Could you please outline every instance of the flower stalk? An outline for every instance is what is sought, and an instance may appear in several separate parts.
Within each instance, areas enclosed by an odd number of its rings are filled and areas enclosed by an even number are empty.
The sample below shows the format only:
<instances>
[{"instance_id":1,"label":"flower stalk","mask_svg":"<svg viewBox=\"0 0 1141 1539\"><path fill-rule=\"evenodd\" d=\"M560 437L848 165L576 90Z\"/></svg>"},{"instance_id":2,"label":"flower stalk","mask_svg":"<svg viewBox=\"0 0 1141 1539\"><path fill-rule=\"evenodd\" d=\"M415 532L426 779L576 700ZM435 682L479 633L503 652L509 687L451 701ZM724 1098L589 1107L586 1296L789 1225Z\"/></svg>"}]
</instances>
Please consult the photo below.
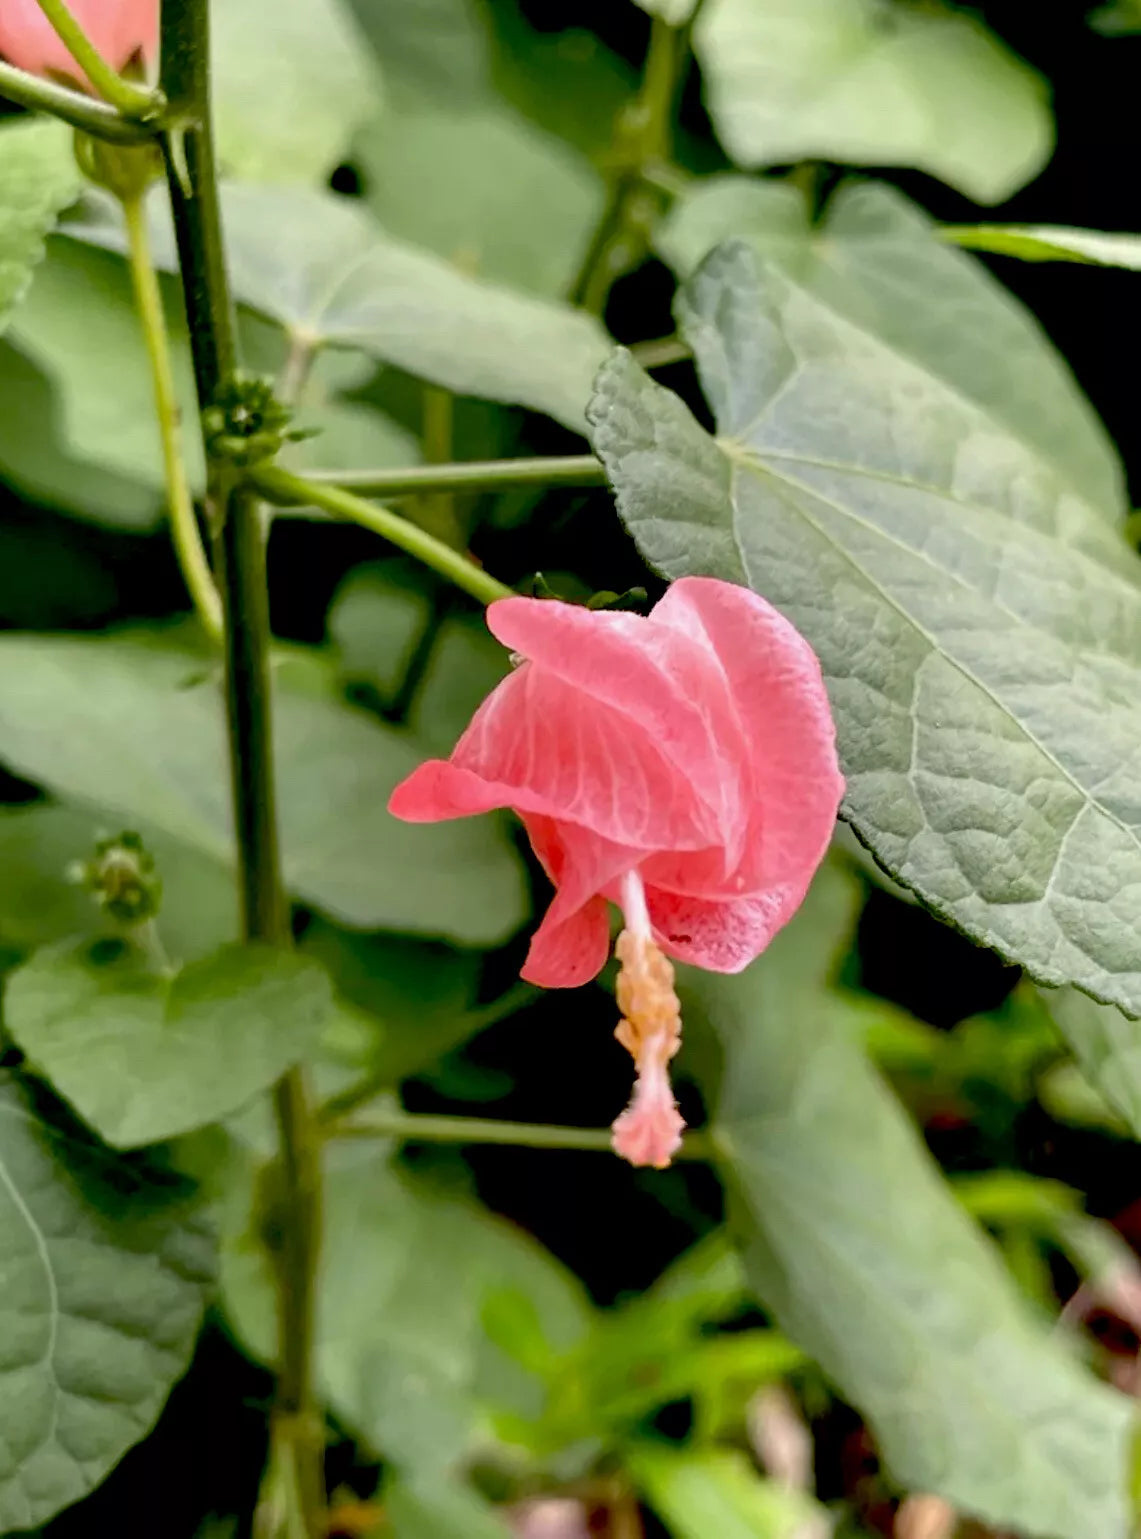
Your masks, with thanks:
<instances>
[{"instance_id":1,"label":"flower stalk","mask_svg":"<svg viewBox=\"0 0 1141 1539\"><path fill-rule=\"evenodd\" d=\"M136 85L125 79L108 63L71 12L64 0L37 0L40 9L71 55L93 86L110 105L126 119L144 121L158 117L164 104L163 94Z\"/></svg>"}]
</instances>

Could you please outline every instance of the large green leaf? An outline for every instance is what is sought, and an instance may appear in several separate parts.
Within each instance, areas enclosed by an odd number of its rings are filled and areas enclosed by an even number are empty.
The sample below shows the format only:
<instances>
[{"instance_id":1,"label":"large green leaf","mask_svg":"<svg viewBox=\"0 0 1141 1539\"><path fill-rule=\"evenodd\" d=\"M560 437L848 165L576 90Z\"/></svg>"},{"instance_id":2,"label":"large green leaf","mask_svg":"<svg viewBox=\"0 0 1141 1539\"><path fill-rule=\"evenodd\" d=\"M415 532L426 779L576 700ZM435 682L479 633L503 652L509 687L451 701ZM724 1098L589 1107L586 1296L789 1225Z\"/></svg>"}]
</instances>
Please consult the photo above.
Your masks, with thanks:
<instances>
[{"instance_id":1,"label":"large green leaf","mask_svg":"<svg viewBox=\"0 0 1141 1539\"><path fill-rule=\"evenodd\" d=\"M919 207L883 183L847 183L829 201L822 222L812 226L803 196L787 182L729 175L704 180L676 201L656 237L659 250L681 276L689 276L712 249L724 240L739 236L836 311L942 379L959 394L977 404L1065 473L1078 491L1116 519L1126 508L1121 467L1112 443L1068 367L1033 316L978 262L946 246L941 231Z\"/></svg>"},{"instance_id":2,"label":"large green leaf","mask_svg":"<svg viewBox=\"0 0 1141 1539\"><path fill-rule=\"evenodd\" d=\"M387 88L394 96L402 93L417 100L434 99L452 107L473 105L484 97L488 63L487 32L476 0L403 0L397 5L388 0L348 0L360 26L380 57L385 71Z\"/></svg>"},{"instance_id":3,"label":"large green leaf","mask_svg":"<svg viewBox=\"0 0 1141 1539\"><path fill-rule=\"evenodd\" d=\"M722 142L735 162L748 168L819 158L848 164L913 166L933 174L984 205L1001 202L1042 169L1053 143L1052 121L1042 80L974 18L957 10L869 0L712 0L697 19L695 38L710 114Z\"/></svg>"},{"instance_id":4,"label":"large green leaf","mask_svg":"<svg viewBox=\"0 0 1141 1539\"><path fill-rule=\"evenodd\" d=\"M0 327L23 297L34 267L42 257L45 238L54 224L57 213L77 194L79 178L70 149L70 135L64 125L42 119L7 124L0 132Z\"/></svg>"},{"instance_id":5,"label":"large green leaf","mask_svg":"<svg viewBox=\"0 0 1141 1539\"><path fill-rule=\"evenodd\" d=\"M709 259L688 289L682 317L718 420L719 438L707 436L680 402L619 354L603 372L592 408L596 446L608 466L624 517L647 559L669 576L698 572L752 585L788 614L820 655L834 711L848 789L843 813L888 871L940 913L1049 984L1069 983L1141 1014L1141 943L1131 897L1141 879L1141 813L1132 790L1141 723L1141 567L1119 536L1043 459L939 380L757 261L747 247L729 244Z\"/></svg>"},{"instance_id":6,"label":"large green leaf","mask_svg":"<svg viewBox=\"0 0 1141 1539\"><path fill-rule=\"evenodd\" d=\"M124 831L118 825L108 830L106 817L69 806L41 803L0 808L0 945L23 952L71 936L107 933L107 921L89 893L70 878L71 867L90 858L98 839ZM129 829L140 834L155 863L162 885L161 911L156 922L163 946L176 963L192 960L237 938L237 904L233 875L220 861L145 825L131 812Z\"/></svg>"},{"instance_id":7,"label":"large green leaf","mask_svg":"<svg viewBox=\"0 0 1141 1539\"><path fill-rule=\"evenodd\" d=\"M402 824L385 811L389 791L424 757L414 737L341 704L319 657L303 670L278 669L275 716L280 808L287 880L295 894L355 927L401 929L485 945L503 940L526 913L522 870L505 837L505 824L483 818L425 828ZM229 790L220 679L200 657L142 638L65 638L11 634L0 637L0 760L73 802L102 809L129 824L136 817L216 860L230 860Z\"/></svg>"},{"instance_id":8,"label":"large green leaf","mask_svg":"<svg viewBox=\"0 0 1141 1539\"><path fill-rule=\"evenodd\" d=\"M584 1302L572 1277L526 1236L468 1203L401 1176L388 1163L384 1148L343 1147L330 1153L325 1196L326 1229L322 1262L317 1349L320 1381L338 1415L400 1469L439 1475L454 1466L467 1448L478 1419L484 1351L481 1313L486 1297L509 1283L532 1301L548 1338L563 1345L579 1334L585 1322ZM272 1357L274 1302L272 1280L258 1232L238 1206L231 1212L223 1244L223 1301L233 1323L256 1356Z\"/></svg>"},{"instance_id":9,"label":"large green leaf","mask_svg":"<svg viewBox=\"0 0 1141 1539\"><path fill-rule=\"evenodd\" d=\"M591 380L608 347L601 326L584 313L470 277L434 254L389 237L356 204L332 194L236 186L227 190L225 213L234 291L247 305L279 321L291 333L328 346L352 347L457 393L540 410L581 431Z\"/></svg>"},{"instance_id":10,"label":"large green leaf","mask_svg":"<svg viewBox=\"0 0 1141 1539\"><path fill-rule=\"evenodd\" d=\"M108 1143L124 1149L168 1139L227 1116L270 1085L313 1049L333 1006L328 977L314 961L266 947L230 946L174 972L159 967L140 949L118 939L64 943L41 950L8 978L4 999L4 1024L33 1064Z\"/></svg>"},{"instance_id":11,"label":"large green leaf","mask_svg":"<svg viewBox=\"0 0 1141 1539\"><path fill-rule=\"evenodd\" d=\"M225 174L272 183L322 183L347 153L354 129L378 108L380 97L380 75L344 0L275 0L270 18L260 0L213 0L211 7L212 59L220 158Z\"/></svg>"},{"instance_id":12,"label":"large green leaf","mask_svg":"<svg viewBox=\"0 0 1141 1539\"><path fill-rule=\"evenodd\" d=\"M686 974L686 994L715 1024L725 1040L727 1065L716 1124L730 1186L731 1216L752 1285L785 1331L817 1361L869 1420L893 1477L907 1488L934 1491L993 1525L1051 1539L1124 1538L1129 1528L1127 1466L1134 1417L1129 1401L1098 1383L1030 1313L994 1249L959 1206L906 1115L856 1047L846 1023L834 1020L826 980L836 946L844 940L852 909L834 872L825 868L803 910L758 963L737 978Z\"/></svg>"},{"instance_id":13,"label":"large green leaf","mask_svg":"<svg viewBox=\"0 0 1141 1539\"><path fill-rule=\"evenodd\" d=\"M1031 225L984 225L945 225L941 231L942 238L956 245L1036 262L1063 261L1092 265L1141 269L1141 236L1061 226Z\"/></svg>"},{"instance_id":14,"label":"large green leaf","mask_svg":"<svg viewBox=\"0 0 1141 1539\"><path fill-rule=\"evenodd\" d=\"M172 1385L185 1369L194 1341L212 1268L212 1242L187 1209L184 1192L150 1182L139 1168L47 1123L20 1081L6 1073L0 1086L0 1354L0 1532L37 1528L61 1508L85 1496L152 1426Z\"/></svg>"},{"instance_id":15,"label":"large green leaf","mask_svg":"<svg viewBox=\"0 0 1141 1539\"><path fill-rule=\"evenodd\" d=\"M511 1532L489 1504L472 1489L457 1482L442 1483L437 1480L414 1482L398 1480L387 1483L384 1493L384 1509L392 1539L510 1539Z\"/></svg>"},{"instance_id":16,"label":"large green leaf","mask_svg":"<svg viewBox=\"0 0 1141 1539\"><path fill-rule=\"evenodd\" d=\"M290 337L312 347L352 348L459 394L541 410L581 432L591 381L608 348L600 323L580 311L471 277L435 254L387 236L357 201L315 190L234 185L225 189L223 201L231 275L237 299L280 324ZM103 218L67 227L75 238L121 250L122 232ZM174 254L169 218L155 203L153 232L158 263L172 271Z\"/></svg>"},{"instance_id":17,"label":"large green leaf","mask_svg":"<svg viewBox=\"0 0 1141 1539\"><path fill-rule=\"evenodd\" d=\"M389 110L357 138L356 150L365 172L370 204L390 234L425 246L470 273L555 297L571 286L605 199L602 180L583 155L534 126L502 103L491 101L466 111L429 102Z\"/></svg>"}]
</instances>

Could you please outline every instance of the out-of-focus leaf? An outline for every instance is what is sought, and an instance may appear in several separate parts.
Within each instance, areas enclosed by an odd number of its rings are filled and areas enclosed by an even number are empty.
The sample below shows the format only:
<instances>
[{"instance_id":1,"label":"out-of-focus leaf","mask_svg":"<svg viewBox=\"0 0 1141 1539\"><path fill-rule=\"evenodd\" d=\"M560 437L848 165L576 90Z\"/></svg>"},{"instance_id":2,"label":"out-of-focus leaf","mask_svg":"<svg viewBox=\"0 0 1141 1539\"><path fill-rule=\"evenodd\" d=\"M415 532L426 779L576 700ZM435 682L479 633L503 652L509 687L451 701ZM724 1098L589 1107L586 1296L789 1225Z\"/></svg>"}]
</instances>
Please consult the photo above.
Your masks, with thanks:
<instances>
[{"instance_id":1,"label":"out-of-focus leaf","mask_svg":"<svg viewBox=\"0 0 1141 1539\"><path fill-rule=\"evenodd\" d=\"M511 1532L492 1507L471 1488L454 1482L394 1480L385 1485L384 1509L392 1539L510 1539Z\"/></svg>"},{"instance_id":2,"label":"out-of-focus leaf","mask_svg":"<svg viewBox=\"0 0 1141 1539\"><path fill-rule=\"evenodd\" d=\"M389 110L358 137L356 149L365 171L369 203L388 232L438 253L464 272L555 298L569 288L601 211L604 195L601 178L581 154L543 132L501 103L491 102L466 111L431 103Z\"/></svg>"},{"instance_id":3,"label":"out-of-focus leaf","mask_svg":"<svg viewBox=\"0 0 1141 1539\"><path fill-rule=\"evenodd\" d=\"M720 247L691 282L682 316L718 420L719 438L707 436L680 402L620 355L603 372L593 408L595 443L619 492L620 507L645 557L669 576L696 572L753 585L796 624L821 657L848 785L843 814L889 872L943 916L1049 985L1069 983L1141 1013L1141 940L1127 897L1141 881L1141 818L1132 795L1132 767L1141 737L1141 565L1118 533L1051 465L944 383L758 261L745 245Z\"/></svg>"},{"instance_id":4,"label":"out-of-focus leaf","mask_svg":"<svg viewBox=\"0 0 1141 1539\"><path fill-rule=\"evenodd\" d=\"M919 8L894 0L874 5L865 0L710 0L697 19L694 43L702 68L708 107L720 139L735 162L749 168L818 158L848 164L914 166L942 179L983 205L1001 202L1043 169L1053 144L1053 126L1043 80L972 16L936 5Z\"/></svg>"},{"instance_id":5,"label":"out-of-focus leaf","mask_svg":"<svg viewBox=\"0 0 1141 1539\"><path fill-rule=\"evenodd\" d=\"M275 0L270 18L260 0L213 0L211 7L212 62L220 159L223 173L261 182L321 184L346 155L354 129L380 106L380 73L344 0Z\"/></svg>"},{"instance_id":6,"label":"out-of-focus leaf","mask_svg":"<svg viewBox=\"0 0 1141 1539\"><path fill-rule=\"evenodd\" d=\"M676 1539L798 1539L808 1522L818 1523L825 1511L811 1498L765 1479L741 1453L726 1449L692 1449L645 1443L634 1446L627 1455L628 1470L650 1505L666 1523Z\"/></svg>"},{"instance_id":7,"label":"out-of-focus leaf","mask_svg":"<svg viewBox=\"0 0 1141 1539\"><path fill-rule=\"evenodd\" d=\"M1107 432L1039 323L979 262L945 246L939 229L918 206L884 183L845 184L829 201L822 223L811 226L803 196L787 182L725 175L700 182L676 201L657 236L659 250L681 276L689 276L717 243L739 236L840 315L871 332L981 407L1068 476L1074 488L1114 519L1125 517L1126 505L1121 463Z\"/></svg>"},{"instance_id":8,"label":"out-of-focus leaf","mask_svg":"<svg viewBox=\"0 0 1141 1539\"><path fill-rule=\"evenodd\" d=\"M475 0L405 0L395 5L389 0L348 0L360 26L372 44L384 68L387 92L393 99L403 95L418 100L433 99L452 107L473 105L484 96L488 64L487 30Z\"/></svg>"},{"instance_id":9,"label":"out-of-focus leaf","mask_svg":"<svg viewBox=\"0 0 1141 1539\"><path fill-rule=\"evenodd\" d=\"M56 804L40 803L0 808L0 944L23 952L73 935L95 935L107 932L107 922L90 895L69 878L69 868L90 857L97 839L123 831L94 812ZM191 961L236 938L237 916L233 876L222 863L132 817L131 830L140 833L155 862L163 886L161 910L156 923L165 949L175 962Z\"/></svg>"},{"instance_id":10,"label":"out-of-focus leaf","mask_svg":"<svg viewBox=\"0 0 1141 1539\"><path fill-rule=\"evenodd\" d=\"M1126 1015L1112 1006L1101 1005L1072 987L1040 992L1040 998L1073 1052L1081 1072L1112 1108L1122 1117L1135 1138L1141 1138L1141 1021Z\"/></svg>"},{"instance_id":11,"label":"out-of-focus leaf","mask_svg":"<svg viewBox=\"0 0 1141 1539\"><path fill-rule=\"evenodd\" d=\"M1032 262L1059 261L1141 270L1141 236L1061 226L1011 225L947 225L940 230L941 237L954 245L1013 257Z\"/></svg>"},{"instance_id":12,"label":"out-of-focus leaf","mask_svg":"<svg viewBox=\"0 0 1141 1539\"><path fill-rule=\"evenodd\" d=\"M382 1148L342 1147L329 1153L326 1189L326 1227L319 1308L318 1372L331 1403L346 1423L400 1469L438 1476L458 1464L478 1423L482 1345L481 1314L486 1297L509 1282L533 1300L547 1336L563 1344L576 1338L585 1322L584 1304L575 1281L544 1251L520 1232L463 1201L401 1176L388 1165ZM273 1351L274 1293L263 1250L235 1209L238 1227L229 1230L223 1242L223 1301L233 1324L256 1355L269 1359Z\"/></svg>"},{"instance_id":13,"label":"out-of-focus leaf","mask_svg":"<svg viewBox=\"0 0 1141 1539\"><path fill-rule=\"evenodd\" d=\"M868 1419L889 1469L905 1487L936 1492L987 1522L1051 1539L1085 1539L1092 1530L1121 1539L1127 1533L1126 1463L1134 1418L1128 1401L1098 1383L1026 1310L992 1248L958 1206L907 1117L851 1043L829 1020L828 961L846 936L834 876L827 868L802 911L757 964L735 979L687 973L687 990L726 1038L727 1067L717 1121L747 1273L782 1328L813 1357Z\"/></svg>"},{"instance_id":14,"label":"out-of-focus leaf","mask_svg":"<svg viewBox=\"0 0 1141 1539\"><path fill-rule=\"evenodd\" d=\"M54 224L58 212L75 196L79 180L70 145L71 134L62 123L39 119L6 124L0 131L0 328L24 296L32 271L42 257L45 239Z\"/></svg>"},{"instance_id":15,"label":"out-of-focus leaf","mask_svg":"<svg viewBox=\"0 0 1141 1539\"><path fill-rule=\"evenodd\" d=\"M690 19L695 7L695 0L634 0L640 7L652 15L659 17L673 26L680 26Z\"/></svg>"},{"instance_id":16,"label":"out-of-focus leaf","mask_svg":"<svg viewBox=\"0 0 1141 1539\"><path fill-rule=\"evenodd\" d=\"M580 310L470 277L431 252L387 236L357 201L313 190L230 185L222 196L229 262L236 297L257 312L280 323L290 338L307 346L355 349L456 393L543 411L580 432L593 376L607 352L607 336L598 322ZM121 250L122 234L104 218L68 226L73 237ZM166 270L174 270L174 251L169 216L153 202L155 258Z\"/></svg>"},{"instance_id":17,"label":"out-of-focus leaf","mask_svg":"<svg viewBox=\"0 0 1141 1539\"><path fill-rule=\"evenodd\" d=\"M1141 3L1137 0L1110 0L1110 2L1095 9L1088 17L1089 24L1096 31L1106 36L1122 36L1141 32Z\"/></svg>"},{"instance_id":18,"label":"out-of-focus leaf","mask_svg":"<svg viewBox=\"0 0 1141 1539\"><path fill-rule=\"evenodd\" d=\"M351 925L443 935L472 944L494 944L510 933L526 912L522 867L505 839L505 825L486 818L424 828L402 824L385 811L389 791L424 757L413 736L377 722L335 699L326 662L306 657L308 685L280 670L275 706L279 798L287 882L299 896ZM230 859L229 789L220 680L203 659L152 638L61 638L10 634L0 638L0 759L68 800L99 808L119 820L138 818L219 861Z\"/></svg>"},{"instance_id":19,"label":"out-of-focus leaf","mask_svg":"<svg viewBox=\"0 0 1141 1539\"><path fill-rule=\"evenodd\" d=\"M39 950L6 980L4 1023L31 1062L106 1141L118 1148L133 1148L167 1139L227 1116L269 1086L314 1048L333 1003L327 974L314 961L265 947L229 946L172 974L159 968L138 948L124 941L66 942Z\"/></svg>"},{"instance_id":20,"label":"out-of-focus leaf","mask_svg":"<svg viewBox=\"0 0 1141 1539\"><path fill-rule=\"evenodd\" d=\"M345 1002L370 1016L373 1028L366 1052L357 1062L378 1085L394 1083L426 1070L486 1026L526 1001L527 995L522 985L485 1004L476 1004L483 954L393 935L356 935L316 919L306 930L302 948L326 967Z\"/></svg>"},{"instance_id":21,"label":"out-of-focus leaf","mask_svg":"<svg viewBox=\"0 0 1141 1539\"><path fill-rule=\"evenodd\" d=\"M429 597L397 581L391 570L379 566L356 569L339 589L329 614L329 632L340 649L345 676L353 681L373 683L384 700L390 700L399 687L405 670L433 618ZM429 655L406 720L424 746L447 755L479 705L510 669L509 654L489 633L482 616L450 611L436 624Z\"/></svg>"},{"instance_id":22,"label":"out-of-focus leaf","mask_svg":"<svg viewBox=\"0 0 1141 1539\"><path fill-rule=\"evenodd\" d=\"M89 1492L152 1426L172 1386L185 1370L197 1332L213 1260L211 1239L190 1210L184 1189L152 1182L140 1168L44 1120L42 1108L11 1073L0 1076L0 1328L0 1531L34 1529Z\"/></svg>"}]
</instances>

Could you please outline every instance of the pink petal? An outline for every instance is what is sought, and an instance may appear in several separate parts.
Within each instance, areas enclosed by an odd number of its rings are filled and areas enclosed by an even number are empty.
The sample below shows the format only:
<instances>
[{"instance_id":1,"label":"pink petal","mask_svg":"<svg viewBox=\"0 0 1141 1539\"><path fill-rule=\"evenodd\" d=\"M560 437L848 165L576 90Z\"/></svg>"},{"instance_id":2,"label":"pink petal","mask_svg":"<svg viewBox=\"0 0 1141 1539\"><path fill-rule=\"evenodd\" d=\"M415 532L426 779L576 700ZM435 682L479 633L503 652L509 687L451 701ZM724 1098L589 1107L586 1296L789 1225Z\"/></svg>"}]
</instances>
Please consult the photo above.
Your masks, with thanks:
<instances>
[{"instance_id":1,"label":"pink petal","mask_svg":"<svg viewBox=\"0 0 1141 1539\"><path fill-rule=\"evenodd\" d=\"M592 981L606 963L610 948L609 908L604 898L596 896L561 919L555 899L532 938L521 976L524 980L544 988L575 988Z\"/></svg>"},{"instance_id":2,"label":"pink petal","mask_svg":"<svg viewBox=\"0 0 1141 1539\"><path fill-rule=\"evenodd\" d=\"M803 885L789 885L737 900L708 900L675 894L648 885L646 889L647 904L654 933L663 950L677 959L711 971L733 973L743 970L766 948L775 933L793 916L803 900L808 881Z\"/></svg>"},{"instance_id":3,"label":"pink petal","mask_svg":"<svg viewBox=\"0 0 1141 1539\"><path fill-rule=\"evenodd\" d=\"M577 824L614 842L646 849L692 849L722 842L716 816L696 792L692 779L680 771L655 741L635 730L624 715L600 708L593 698L556 676L525 663L499 684L481 706L453 752L451 764L510 790L494 805L509 805Z\"/></svg>"},{"instance_id":4,"label":"pink petal","mask_svg":"<svg viewBox=\"0 0 1141 1539\"><path fill-rule=\"evenodd\" d=\"M523 818L533 849L557 891L534 937L521 976L543 987L577 987L592 980L604 966L610 950L609 910L604 899L597 895L638 862L643 853L606 840L583 829L559 823L553 819L528 814Z\"/></svg>"},{"instance_id":5,"label":"pink petal","mask_svg":"<svg viewBox=\"0 0 1141 1539\"><path fill-rule=\"evenodd\" d=\"M775 608L746 588L712 579L684 578L674 582L652 613L652 619L714 649L746 734L754 779L748 850L740 870L743 891L754 892L790 882L804 890L827 848L844 788L836 756L834 723L818 660L806 640Z\"/></svg>"},{"instance_id":6,"label":"pink petal","mask_svg":"<svg viewBox=\"0 0 1141 1539\"><path fill-rule=\"evenodd\" d=\"M105 59L114 69L122 69L140 49L148 63L158 55L159 0L69 0L69 8ZM69 77L89 87L89 83L34 0L0 0L0 52L12 63L34 74L55 74Z\"/></svg>"},{"instance_id":7,"label":"pink petal","mask_svg":"<svg viewBox=\"0 0 1141 1539\"><path fill-rule=\"evenodd\" d=\"M533 660L545 688L556 678L621 722L624 734L660 753L713 813L703 823L714 832L709 844L732 845L742 827L747 747L718 662L707 643L699 646L647 618L628 613L591 610L555 601L514 598L494 602L487 611L488 628L507 646Z\"/></svg>"}]
</instances>

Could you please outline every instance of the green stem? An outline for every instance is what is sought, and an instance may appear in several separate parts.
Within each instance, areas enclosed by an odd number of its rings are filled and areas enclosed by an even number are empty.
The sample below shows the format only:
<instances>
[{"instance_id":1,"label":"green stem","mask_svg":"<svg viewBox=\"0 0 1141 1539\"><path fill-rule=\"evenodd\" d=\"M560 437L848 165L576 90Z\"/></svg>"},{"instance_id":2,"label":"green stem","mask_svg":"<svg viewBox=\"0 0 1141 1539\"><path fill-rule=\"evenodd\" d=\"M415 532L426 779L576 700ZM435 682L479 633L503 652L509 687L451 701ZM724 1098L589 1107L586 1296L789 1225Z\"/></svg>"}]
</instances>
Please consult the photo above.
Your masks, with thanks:
<instances>
[{"instance_id":1,"label":"green stem","mask_svg":"<svg viewBox=\"0 0 1141 1539\"><path fill-rule=\"evenodd\" d=\"M393 1138L408 1142L456 1144L477 1144L591 1152L612 1152L611 1130L524 1123L457 1116L417 1114L394 1108L377 1110L344 1121L334 1120L327 1127L326 1136L338 1138ZM713 1141L706 1132L687 1133L678 1158L709 1161L714 1155Z\"/></svg>"},{"instance_id":2,"label":"green stem","mask_svg":"<svg viewBox=\"0 0 1141 1539\"><path fill-rule=\"evenodd\" d=\"M606 473L599 459L589 455L526 458L463 463L435 463L395 470L323 470L306 472L306 479L311 483L336 485L364 496L390 498L438 491L459 492L487 492L524 487L597 486L606 485Z\"/></svg>"},{"instance_id":3,"label":"green stem","mask_svg":"<svg viewBox=\"0 0 1141 1539\"><path fill-rule=\"evenodd\" d=\"M289 907L283 890L276 815L268 654L270 634L264 534L256 500L245 487L233 489L225 467L210 466L208 494L218 532L219 572L225 619L226 696L243 930L246 938L286 948L291 942ZM185 0L162 8L162 82L172 111L163 139L199 403L204 412L236 370L237 354L234 308L226 273L210 119L208 0ZM313 1388L315 1297L321 1226L320 1142L305 1073L295 1068L275 1088L282 1182L280 1243L275 1254L278 1278L277 1404L271 1427L270 1468L293 1473L286 1485L300 1506L299 1522L311 1539L325 1539L324 1436Z\"/></svg>"},{"instance_id":4,"label":"green stem","mask_svg":"<svg viewBox=\"0 0 1141 1539\"><path fill-rule=\"evenodd\" d=\"M161 94L136 86L125 80L107 62L86 34L64 0L38 0L40 9L85 75L101 96L126 118L141 120L154 119L161 111L165 101Z\"/></svg>"},{"instance_id":5,"label":"green stem","mask_svg":"<svg viewBox=\"0 0 1141 1539\"><path fill-rule=\"evenodd\" d=\"M270 502L283 506L313 505L348 521L362 525L420 561L485 605L512 594L512 590L474 564L468 557L404 518L347 490L313 481L277 466L256 467L249 474L249 482Z\"/></svg>"},{"instance_id":6,"label":"green stem","mask_svg":"<svg viewBox=\"0 0 1141 1539\"><path fill-rule=\"evenodd\" d=\"M151 256L144 195L138 194L121 200L127 232L130 271L150 366L160 436L173 541L182 574L201 623L213 641L221 641L223 630L222 605L202 542L181 448L178 403L159 283Z\"/></svg>"},{"instance_id":7,"label":"green stem","mask_svg":"<svg viewBox=\"0 0 1141 1539\"><path fill-rule=\"evenodd\" d=\"M153 130L146 125L126 119L112 106L49 80L33 76L4 62L0 62L0 96L29 109L46 112L95 137L118 143L137 143L153 137Z\"/></svg>"}]
</instances>

